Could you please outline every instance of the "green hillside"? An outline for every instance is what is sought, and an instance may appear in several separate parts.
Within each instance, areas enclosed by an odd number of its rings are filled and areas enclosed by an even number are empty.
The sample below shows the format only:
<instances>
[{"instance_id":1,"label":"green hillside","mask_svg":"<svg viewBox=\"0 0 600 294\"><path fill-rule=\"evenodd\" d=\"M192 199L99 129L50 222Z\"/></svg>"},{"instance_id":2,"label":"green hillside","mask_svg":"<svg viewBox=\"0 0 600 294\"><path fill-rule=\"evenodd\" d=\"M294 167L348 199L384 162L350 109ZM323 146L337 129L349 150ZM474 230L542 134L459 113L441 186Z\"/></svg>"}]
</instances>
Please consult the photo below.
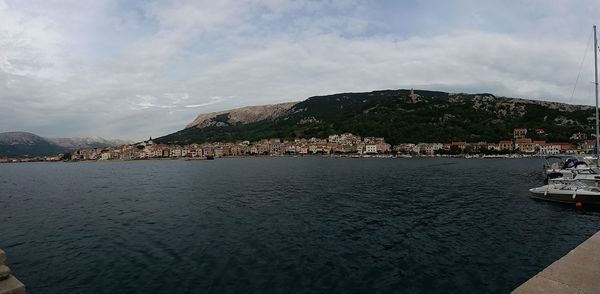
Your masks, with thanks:
<instances>
[{"instance_id":1,"label":"green hillside","mask_svg":"<svg viewBox=\"0 0 600 294\"><path fill-rule=\"evenodd\" d=\"M500 97L496 97L490 94L451 94L443 92L417 90L413 96L409 90L386 90L362 93L346 93L312 97L296 104L284 114L276 118L244 124L240 123L230 123L226 114L217 116L220 125L201 128L193 127L156 139L157 142L175 144L211 142L231 142L241 140L257 140L265 138L291 139L295 138L326 137L331 134L349 132L363 136L382 136L391 144L401 143L466 141L473 142L483 141L492 142L512 138L513 128L544 129L545 135L535 135L533 139L545 139L551 141L568 141L572 133L580 131L588 134L593 132L594 121L589 119L595 114L592 107Z\"/></svg>"}]
</instances>

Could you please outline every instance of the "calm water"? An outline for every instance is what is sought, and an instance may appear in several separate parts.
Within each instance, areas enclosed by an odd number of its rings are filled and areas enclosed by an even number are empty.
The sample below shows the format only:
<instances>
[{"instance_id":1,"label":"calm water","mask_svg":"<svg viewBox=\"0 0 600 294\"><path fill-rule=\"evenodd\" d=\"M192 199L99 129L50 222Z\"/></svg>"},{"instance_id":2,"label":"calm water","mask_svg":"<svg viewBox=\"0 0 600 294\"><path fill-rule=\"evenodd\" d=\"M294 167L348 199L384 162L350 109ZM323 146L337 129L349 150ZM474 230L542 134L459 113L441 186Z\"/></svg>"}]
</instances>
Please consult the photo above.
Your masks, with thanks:
<instances>
[{"instance_id":1,"label":"calm water","mask_svg":"<svg viewBox=\"0 0 600 294\"><path fill-rule=\"evenodd\" d=\"M0 247L7 251L9 265L32 293L361 293L508 292L600 229L600 212L578 212L573 207L535 201L528 198L527 189L541 182L541 161L537 159L506 160L412 159L249 158L208 161L163 161L5 164L0 166Z\"/></svg>"}]
</instances>

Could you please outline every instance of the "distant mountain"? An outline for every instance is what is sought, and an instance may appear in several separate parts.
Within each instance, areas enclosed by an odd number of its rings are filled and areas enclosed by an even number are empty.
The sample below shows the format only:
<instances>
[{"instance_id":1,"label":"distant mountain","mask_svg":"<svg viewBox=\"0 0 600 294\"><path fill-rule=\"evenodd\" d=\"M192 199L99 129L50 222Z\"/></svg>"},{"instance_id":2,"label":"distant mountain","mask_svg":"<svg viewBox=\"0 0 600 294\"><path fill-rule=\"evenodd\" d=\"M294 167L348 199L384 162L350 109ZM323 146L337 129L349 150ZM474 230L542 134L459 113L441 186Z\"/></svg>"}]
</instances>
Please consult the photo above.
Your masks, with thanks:
<instances>
[{"instance_id":1,"label":"distant mountain","mask_svg":"<svg viewBox=\"0 0 600 294\"><path fill-rule=\"evenodd\" d=\"M385 90L361 93L345 93L312 97L297 103L247 107L233 110L201 115L183 130L155 139L156 142L177 144L245 140L256 140L264 138L291 139L295 138L326 137L331 134L350 132L363 136L381 136L393 144L405 142L440 142L463 141L476 142L480 141L495 142L504 139L511 139L513 128L527 128L533 131L528 135L536 139L567 141L573 132L593 133L594 124L594 107L588 106L495 96L487 93L479 94L449 93L423 90ZM544 132L532 132L542 128Z\"/></svg>"},{"instance_id":2,"label":"distant mountain","mask_svg":"<svg viewBox=\"0 0 600 294\"><path fill-rule=\"evenodd\" d=\"M116 146L133 143L133 141L125 140L120 140L116 139L112 140L99 137L77 137L75 138L49 138L48 140L59 146L69 149L93 148L108 147Z\"/></svg>"},{"instance_id":3,"label":"distant mountain","mask_svg":"<svg viewBox=\"0 0 600 294\"><path fill-rule=\"evenodd\" d=\"M44 138L34 134L25 132L7 132L3 133L0 133L0 155L5 156L34 156L47 155L65 152L67 149L56 144Z\"/></svg>"},{"instance_id":4,"label":"distant mountain","mask_svg":"<svg viewBox=\"0 0 600 294\"><path fill-rule=\"evenodd\" d=\"M6 132L0 134L0 156L20 157L21 156L33 156L50 155L67 152L82 148L91 148L115 146L130 143L129 141L119 140L107 140L99 137L77 138L58 138L50 139L26 132Z\"/></svg>"}]
</instances>

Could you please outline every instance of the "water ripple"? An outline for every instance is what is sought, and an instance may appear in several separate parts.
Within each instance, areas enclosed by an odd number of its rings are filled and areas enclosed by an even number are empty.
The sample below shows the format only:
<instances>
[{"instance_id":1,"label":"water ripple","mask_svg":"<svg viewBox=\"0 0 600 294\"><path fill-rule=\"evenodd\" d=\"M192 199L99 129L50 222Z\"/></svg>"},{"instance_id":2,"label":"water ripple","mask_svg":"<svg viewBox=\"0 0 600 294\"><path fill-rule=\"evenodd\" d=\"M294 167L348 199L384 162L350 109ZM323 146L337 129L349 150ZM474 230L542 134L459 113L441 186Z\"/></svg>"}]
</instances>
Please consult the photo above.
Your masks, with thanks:
<instances>
[{"instance_id":1,"label":"water ripple","mask_svg":"<svg viewBox=\"0 0 600 294\"><path fill-rule=\"evenodd\" d=\"M402 160L303 158L241 159L191 162L177 161L158 161L0 165L0 247L8 251L10 265L31 293L305 293L325 292L346 293L460 293L508 292L594 233L600 225L600 211L576 211L573 207L534 201L528 198L527 189L541 182L539 160L491 160L435 159Z\"/></svg>"}]
</instances>

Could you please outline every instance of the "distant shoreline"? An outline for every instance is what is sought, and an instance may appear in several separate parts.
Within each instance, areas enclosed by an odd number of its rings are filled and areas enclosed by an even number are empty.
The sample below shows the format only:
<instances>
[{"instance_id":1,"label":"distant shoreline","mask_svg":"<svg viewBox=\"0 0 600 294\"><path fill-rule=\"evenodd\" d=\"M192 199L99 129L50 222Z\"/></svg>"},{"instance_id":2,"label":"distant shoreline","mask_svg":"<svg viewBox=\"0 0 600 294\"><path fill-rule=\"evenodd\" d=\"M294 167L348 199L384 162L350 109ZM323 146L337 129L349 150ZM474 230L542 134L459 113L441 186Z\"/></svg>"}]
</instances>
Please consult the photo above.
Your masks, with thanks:
<instances>
[{"instance_id":1,"label":"distant shoreline","mask_svg":"<svg viewBox=\"0 0 600 294\"><path fill-rule=\"evenodd\" d=\"M352 155L326 155L312 154L310 155L265 155L243 156L231 156L217 157L213 159L184 157L162 158L127 159L93 160L46 160L24 159L14 159L10 161L0 162L0 164L29 163L38 163L42 162L47 163L56 163L60 162L65 163L92 162L123 162L146 161L205 161L229 159L260 158L333 158L364 159L415 159L446 158L479 159L512 159L535 158L541 158L552 155L523 155L519 154L503 155L364 155L360 156ZM558 156L577 156L575 155L555 155Z\"/></svg>"}]
</instances>

